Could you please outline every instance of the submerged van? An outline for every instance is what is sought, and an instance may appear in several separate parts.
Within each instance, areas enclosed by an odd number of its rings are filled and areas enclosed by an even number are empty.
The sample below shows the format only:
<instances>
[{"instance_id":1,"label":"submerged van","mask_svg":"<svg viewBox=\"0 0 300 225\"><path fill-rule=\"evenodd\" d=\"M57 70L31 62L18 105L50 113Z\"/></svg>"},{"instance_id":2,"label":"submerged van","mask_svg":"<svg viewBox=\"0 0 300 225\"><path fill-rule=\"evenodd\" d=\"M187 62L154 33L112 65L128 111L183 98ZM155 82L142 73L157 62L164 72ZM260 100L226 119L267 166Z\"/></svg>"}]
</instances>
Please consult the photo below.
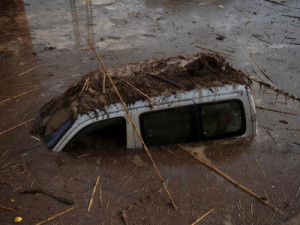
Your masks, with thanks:
<instances>
[{"instance_id":1,"label":"submerged van","mask_svg":"<svg viewBox=\"0 0 300 225\"><path fill-rule=\"evenodd\" d=\"M142 64L147 66L142 75L128 76L123 71L132 71L137 67L140 72L141 65L119 69L118 76L113 76L116 84L124 98L130 113L147 146L163 145L181 143L196 142L234 136L241 137L256 136L256 112L253 99L248 86L240 77L236 80L236 76L241 76L240 72L230 68L221 60L222 65L217 64L220 59L215 56L199 56L188 59L176 57L163 61L166 65L161 65L155 61ZM59 99L51 102L50 106L45 111L49 112L42 116L44 143L55 152L59 152L65 149L78 138L87 133L115 126L125 127L127 149L143 147L122 105L113 94L108 86L106 94L101 93L102 75L94 73L92 80L90 73L89 78L92 82L90 89L80 96L85 79L73 86ZM142 89L158 104L154 105L149 100L145 99L124 83L129 81L134 84L137 88ZM159 67L159 72L163 66L172 68L164 70L157 74L153 68ZM151 74L147 74L149 66L152 68ZM120 71L123 72L123 76L120 76ZM196 72L189 68L194 68ZM111 74L115 74L112 69ZM232 73L225 78L228 73ZM173 74L169 75L170 70ZM155 90L149 91L149 88ZM205 82L202 86L201 82Z\"/></svg>"}]
</instances>

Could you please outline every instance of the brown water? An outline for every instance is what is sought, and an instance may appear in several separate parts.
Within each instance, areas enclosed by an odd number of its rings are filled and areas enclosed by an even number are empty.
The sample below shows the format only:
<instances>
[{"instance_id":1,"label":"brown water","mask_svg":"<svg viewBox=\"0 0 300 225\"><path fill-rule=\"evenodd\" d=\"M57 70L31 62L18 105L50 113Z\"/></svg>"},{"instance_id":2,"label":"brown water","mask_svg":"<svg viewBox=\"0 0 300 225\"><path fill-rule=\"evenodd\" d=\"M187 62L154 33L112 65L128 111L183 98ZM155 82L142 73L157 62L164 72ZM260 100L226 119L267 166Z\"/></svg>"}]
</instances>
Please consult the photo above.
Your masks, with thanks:
<instances>
[{"instance_id":1,"label":"brown water","mask_svg":"<svg viewBox=\"0 0 300 225\"><path fill-rule=\"evenodd\" d=\"M255 101L258 106L296 113L292 115L258 110L258 136L253 140L235 141L231 140L193 144L187 146L208 162L269 201L288 215L282 216L234 186L202 165L176 146L155 147L150 150L179 210L175 212L168 203L168 199L143 150L127 150L116 144L113 136L108 142L100 137L88 139L89 146L78 151L53 154L29 135L32 123L1 135L0 188L1 196L0 205L15 208L17 212L1 210L0 224L11 224L15 216L23 216L23 224L34 224L70 207L43 195L20 195L20 191L36 188L46 189L60 196L72 199L78 208L56 219L52 224L123 224L118 212L125 208L129 224L190 224L210 209L215 210L198 224L279 224L284 221L291 224L288 218L296 220L300 207L299 194L296 195L300 183L299 142L299 102L285 99L269 90L265 91L256 86L253 89ZM4 1L0 2L0 96L3 100L29 90L33 92L0 104L0 132L38 115L40 107L54 97L60 94L89 71L97 68L97 60L89 49L86 39L92 40L108 67L153 58L167 57L178 54L192 54L203 51L194 45L207 47L228 54L227 59L240 69L246 68L254 75L253 69L260 71L248 54L253 53L258 64L277 82L276 86L299 96L299 19L280 15L298 15L300 4L296 1L285 2L289 7L278 5L265 1L153 1L115 1L111 0L63 1ZM100 209L97 190L91 211L87 212L88 204L96 179L99 174L103 197ZM17 75L37 65L40 67L22 76ZM218 41L220 35L226 38Z\"/></svg>"}]
</instances>

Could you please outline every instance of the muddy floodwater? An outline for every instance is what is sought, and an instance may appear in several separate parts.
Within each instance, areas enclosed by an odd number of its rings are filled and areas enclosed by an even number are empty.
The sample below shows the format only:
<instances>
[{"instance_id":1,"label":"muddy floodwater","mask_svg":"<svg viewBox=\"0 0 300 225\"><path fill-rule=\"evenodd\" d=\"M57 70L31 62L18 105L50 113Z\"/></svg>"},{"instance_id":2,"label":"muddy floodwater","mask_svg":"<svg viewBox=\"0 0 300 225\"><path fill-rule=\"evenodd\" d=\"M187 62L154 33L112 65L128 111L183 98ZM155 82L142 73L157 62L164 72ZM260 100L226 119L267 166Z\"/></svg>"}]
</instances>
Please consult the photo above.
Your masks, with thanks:
<instances>
[{"instance_id":1,"label":"muddy floodwater","mask_svg":"<svg viewBox=\"0 0 300 225\"><path fill-rule=\"evenodd\" d=\"M108 130L85 136L65 152L53 153L30 132L39 115L40 108L47 102L61 94L90 71L98 70L98 61L88 44L87 39L91 40L107 67L111 67L144 60L201 53L213 53L206 49L212 49L220 54L236 68L257 78L268 75L273 81L272 85L295 96L300 96L300 34L300 1L269 1L263 0L245 1L231 0L225 1L143 0L139 1L91 0L55 0L51 1L15 0L2 0L0 4L0 193L0 224L13 224L16 217L22 217L21 224L36 224L75 206L72 210L56 218L47 224L191 224L207 212L213 209L199 224L222 224L226 225L249 224L299 224L300 196L300 103L256 84L251 88L257 109L258 133L254 139L233 138L184 145L204 161L217 168L283 212L279 213L273 210L206 167L176 145L153 147L149 149L178 209L174 210L145 152L141 149L128 150L124 146L124 134L117 129ZM100 179L89 211L89 204L96 180L100 174ZM21 194L31 190L33 194Z\"/></svg>"}]
</instances>

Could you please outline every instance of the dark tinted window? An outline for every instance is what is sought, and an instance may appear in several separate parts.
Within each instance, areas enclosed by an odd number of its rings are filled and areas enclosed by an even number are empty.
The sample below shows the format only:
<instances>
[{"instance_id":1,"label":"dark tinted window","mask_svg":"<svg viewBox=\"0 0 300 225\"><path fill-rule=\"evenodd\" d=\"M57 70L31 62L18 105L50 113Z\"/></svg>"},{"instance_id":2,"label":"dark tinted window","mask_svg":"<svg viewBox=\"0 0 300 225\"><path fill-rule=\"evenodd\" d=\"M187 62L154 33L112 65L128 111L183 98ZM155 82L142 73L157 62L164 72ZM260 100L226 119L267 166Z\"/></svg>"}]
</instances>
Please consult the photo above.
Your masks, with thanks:
<instances>
[{"instance_id":1,"label":"dark tinted window","mask_svg":"<svg viewBox=\"0 0 300 225\"><path fill-rule=\"evenodd\" d=\"M202 112L202 117L203 131L204 137L212 137L224 135L233 134L239 132L243 129L243 109L241 103L237 101L232 102L225 102L209 104L201 106Z\"/></svg>"},{"instance_id":2,"label":"dark tinted window","mask_svg":"<svg viewBox=\"0 0 300 225\"><path fill-rule=\"evenodd\" d=\"M208 104L203 104L159 111L142 114L140 118L140 122L142 135L146 144L150 146L180 143L184 143L209 139L243 134L245 131L245 122L243 104L239 101L235 100L233 101L212 103Z\"/></svg>"},{"instance_id":3,"label":"dark tinted window","mask_svg":"<svg viewBox=\"0 0 300 225\"><path fill-rule=\"evenodd\" d=\"M142 133L144 140L147 145L158 145L178 143L182 143L196 140L197 131L194 123L192 122L195 120L193 110L191 107L187 107L183 108L176 108L169 110L147 113L142 115L140 120L142 129Z\"/></svg>"},{"instance_id":4,"label":"dark tinted window","mask_svg":"<svg viewBox=\"0 0 300 225\"><path fill-rule=\"evenodd\" d=\"M74 151L99 150L104 149L108 150L112 148L126 147L126 120L120 116L116 118L108 119L91 124L84 128L75 135L65 148L65 150Z\"/></svg>"}]
</instances>

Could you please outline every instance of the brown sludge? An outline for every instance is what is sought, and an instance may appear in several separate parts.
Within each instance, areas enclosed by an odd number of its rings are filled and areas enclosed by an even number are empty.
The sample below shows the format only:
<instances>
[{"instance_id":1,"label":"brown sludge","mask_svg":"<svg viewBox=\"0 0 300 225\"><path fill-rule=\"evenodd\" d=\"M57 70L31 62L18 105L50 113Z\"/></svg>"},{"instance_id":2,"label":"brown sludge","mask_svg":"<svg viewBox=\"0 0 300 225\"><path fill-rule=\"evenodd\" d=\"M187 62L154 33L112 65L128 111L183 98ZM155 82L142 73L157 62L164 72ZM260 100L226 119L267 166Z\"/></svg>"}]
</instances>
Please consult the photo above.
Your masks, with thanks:
<instances>
[{"instance_id":1,"label":"brown sludge","mask_svg":"<svg viewBox=\"0 0 300 225\"><path fill-rule=\"evenodd\" d=\"M235 85L241 84L250 85L251 83L246 77L244 73L231 67L224 58L216 54L199 54L191 56L179 56L163 59L150 60L139 63L133 63L123 66L110 68L109 71L122 97L127 105L132 104L139 100L147 100L146 98L129 88L126 82L129 82L144 93L152 98L158 96L169 96L177 92L203 88L211 88L221 86L228 84ZM106 82L106 94L102 93L103 74L97 70L86 75L79 81L74 84L62 95L43 106L40 113L40 120L34 128L32 133L43 137L45 134L45 128L52 115L58 112L63 111L75 119L80 115L99 109L104 109L105 106L119 102L119 100L110 84ZM90 75L88 89L80 94L86 81ZM167 80L178 84L176 86L164 81ZM162 79L157 79L152 76L157 76ZM65 118L65 115L60 115L61 118ZM60 121L60 124L65 121Z\"/></svg>"}]
</instances>

